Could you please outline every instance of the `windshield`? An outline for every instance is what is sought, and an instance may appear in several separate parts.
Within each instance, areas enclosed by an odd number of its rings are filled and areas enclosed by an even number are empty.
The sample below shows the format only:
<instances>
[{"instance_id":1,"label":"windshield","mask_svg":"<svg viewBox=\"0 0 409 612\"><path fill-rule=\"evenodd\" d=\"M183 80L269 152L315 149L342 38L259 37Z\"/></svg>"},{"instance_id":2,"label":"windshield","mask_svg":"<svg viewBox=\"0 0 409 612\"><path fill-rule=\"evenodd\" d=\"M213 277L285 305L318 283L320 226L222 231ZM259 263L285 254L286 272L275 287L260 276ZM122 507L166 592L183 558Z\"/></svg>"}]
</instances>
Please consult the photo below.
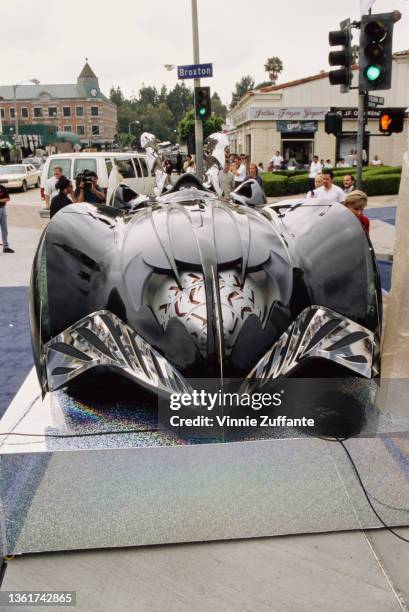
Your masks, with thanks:
<instances>
[{"instance_id":1,"label":"windshield","mask_svg":"<svg viewBox=\"0 0 409 612\"><path fill-rule=\"evenodd\" d=\"M21 165L18 165L14 166L0 166L0 175L13 174L24 174L25 172L25 166Z\"/></svg>"}]
</instances>

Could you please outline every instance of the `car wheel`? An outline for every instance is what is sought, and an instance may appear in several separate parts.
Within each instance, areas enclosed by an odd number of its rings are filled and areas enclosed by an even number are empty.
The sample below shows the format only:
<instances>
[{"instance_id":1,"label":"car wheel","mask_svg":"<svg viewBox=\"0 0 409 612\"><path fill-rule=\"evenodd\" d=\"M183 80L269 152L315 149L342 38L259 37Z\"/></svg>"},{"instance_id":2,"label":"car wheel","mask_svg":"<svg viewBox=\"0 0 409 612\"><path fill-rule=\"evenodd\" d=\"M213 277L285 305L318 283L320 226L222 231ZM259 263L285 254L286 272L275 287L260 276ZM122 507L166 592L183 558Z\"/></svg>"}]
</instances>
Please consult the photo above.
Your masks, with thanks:
<instances>
[{"instance_id":1,"label":"car wheel","mask_svg":"<svg viewBox=\"0 0 409 612\"><path fill-rule=\"evenodd\" d=\"M27 184L26 180L23 180L22 184L21 189L22 192L26 192L27 190Z\"/></svg>"},{"instance_id":2,"label":"car wheel","mask_svg":"<svg viewBox=\"0 0 409 612\"><path fill-rule=\"evenodd\" d=\"M35 186L38 188L40 188L41 183L41 179L39 178L38 178Z\"/></svg>"}]
</instances>

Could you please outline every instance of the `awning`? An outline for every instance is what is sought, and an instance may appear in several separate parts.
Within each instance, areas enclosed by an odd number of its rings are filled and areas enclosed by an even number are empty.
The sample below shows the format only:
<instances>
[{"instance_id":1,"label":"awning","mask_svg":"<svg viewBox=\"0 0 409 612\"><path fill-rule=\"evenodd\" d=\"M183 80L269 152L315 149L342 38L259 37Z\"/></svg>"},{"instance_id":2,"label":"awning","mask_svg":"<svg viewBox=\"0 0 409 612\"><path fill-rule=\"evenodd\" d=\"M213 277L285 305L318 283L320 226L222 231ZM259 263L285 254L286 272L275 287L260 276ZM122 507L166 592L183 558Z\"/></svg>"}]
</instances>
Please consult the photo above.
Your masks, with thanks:
<instances>
[{"instance_id":1,"label":"awning","mask_svg":"<svg viewBox=\"0 0 409 612\"><path fill-rule=\"evenodd\" d=\"M78 144L80 143L80 139L78 136L71 132L65 132L57 131L56 135L59 142L67 142L73 144Z\"/></svg>"}]
</instances>

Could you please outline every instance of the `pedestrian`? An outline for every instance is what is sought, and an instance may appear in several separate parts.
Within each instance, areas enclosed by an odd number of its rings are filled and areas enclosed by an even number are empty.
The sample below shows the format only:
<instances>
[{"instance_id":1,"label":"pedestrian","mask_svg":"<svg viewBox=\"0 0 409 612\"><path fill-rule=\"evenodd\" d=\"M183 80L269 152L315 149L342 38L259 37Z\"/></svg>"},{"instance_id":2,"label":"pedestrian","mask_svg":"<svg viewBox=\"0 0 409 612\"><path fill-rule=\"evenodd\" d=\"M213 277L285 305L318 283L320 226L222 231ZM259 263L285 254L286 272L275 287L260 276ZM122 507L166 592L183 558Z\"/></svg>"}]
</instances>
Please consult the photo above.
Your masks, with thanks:
<instances>
[{"instance_id":1,"label":"pedestrian","mask_svg":"<svg viewBox=\"0 0 409 612\"><path fill-rule=\"evenodd\" d=\"M333 167L330 159L327 159L323 165L323 169L324 168L332 169Z\"/></svg>"},{"instance_id":2,"label":"pedestrian","mask_svg":"<svg viewBox=\"0 0 409 612\"><path fill-rule=\"evenodd\" d=\"M3 253L14 253L15 251L10 248L8 241L8 236L7 217L6 206L10 199L9 193L7 189L0 183L0 221L1 231L3 246Z\"/></svg>"},{"instance_id":3,"label":"pedestrian","mask_svg":"<svg viewBox=\"0 0 409 612\"><path fill-rule=\"evenodd\" d=\"M273 155L271 160L270 162L269 169L273 171L274 172L281 170L281 166L284 160L283 159L279 150L277 150L275 154L276 155Z\"/></svg>"},{"instance_id":4,"label":"pedestrian","mask_svg":"<svg viewBox=\"0 0 409 612\"><path fill-rule=\"evenodd\" d=\"M58 191L57 195L52 198L50 208L50 219L60 210L66 206L72 204L74 196L74 192L72 184L70 180L63 175L56 184L56 188Z\"/></svg>"},{"instance_id":5,"label":"pedestrian","mask_svg":"<svg viewBox=\"0 0 409 612\"><path fill-rule=\"evenodd\" d=\"M93 171L87 171L83 173L86 176L81 177L81 180L77 179L77 185L74 194L74 201L80 203L84 202L96 204L105 204L105 194L103 189L98 184L98 175Z\"/></svg>"},{"instance_id":6,"label":"pedestrian","mask_svg":"<svg viewBox=\"0 0 409 612\"><path fill-rule=\"evenodd\" d=\"M343 190L345 194L347 194L355 190L355 180L354 176L350 174L346 174L343 178Z\"/></svg>"},{"instance_id":7,"label":"pedestrian","mask_svg":"<svg viewBox=\"0 0 409 612\"><path fill-rule=\"evenodd\" d=\"M220 186L222 190L222 194L224 198L229 198L230 194L234 189L234 175L230 169L230 165L229 161L226 161L223 169L219 174L219 180Z\"/></svg>"},{"instance_id":8,"label":"pedestrian","mask_svg":"<svg viewBox=\"0 0 409 612\"><path fill-rule=\"evenodd\" d=\"M353 167L354 151L355 150L351 149L349 154L347 156L346 162L348 167Z\"/></svg>"},{"instance_id":9,"label":"pedestrian","mask_svg":"<svg viewBox=\"0 0 409 612\"><path fill-rule=\"evenodd\" d=\"M245 177L244 181L246 181L250 179L253 179L257 181L264 193L264 188L262 179L261 178L258 174L258 169L256 165L257 164L251 163L249 165L249 174Z\"/></svg>"},{"instance_id":10,"label":"pedestrian","mask_svg":"<svg viewBox=\"0 0 409 612\"><path fill-rule=\"evenodd\" d=\"M186 172L188 171L187 169L189 165L192 160L192 157L189 153L186 157L185 161L183 165L183 169L185 173Z\"/></svg>"},{"instance_id":11,"label":"pedestrian","mask_svg":"<svg viewBox=\"0 0 409 612\"><path fill-rule=\"evenodd\" d=\"M265 171L263 162L259 162L258 166L257 166L259 174L260 173L264 173Z\"/></svg>"},{"instance_id":12,"label":"pedestrian","mask_svg":"<svg viewBox=\"0 0 409 612\"><path fill-rule=\"evenodd\" d=\"M317 174L314 180L314 189L310 190L306 195L307 198L312 198L317 197L316 192L316 190L322 186L323 186L323 175L321 174Z\"/></svg>"},{"instance_id":13,"label":"pedestrian","mask_svg":"<svg viewBox=\"0 0 409 612\"><path fill-rule=\"evenodd\" d=\"M246 171L246 167L245 166L240 158L238 158L234 168L233 167L232 171L235 177L235 181L234 185L235 189L241 185L245 178L247 173Z\"/></svg>"},{"instance_id":14,"label":"pedestrian","mask_svg":"<svg viewBox=\"0 0 409 612\"><path fill-rule=\"evenodd\" d=\"M333 184L333 171L330 169L324 169L322 173L323 177L323 185L315 190L315 196L321 200L344 203L345 201L345 195L342 189L336 185Z\"/></svg>"},{"instance_id":15,"label":"pedestrian","mask_svg":"<svg viewBox=\"0 0 409 612\"><path fill-rule=\"evenodd\" d=\"M188 173L196 173L195 161L192 158L188 164L186 171Z\"/></svg>"},{"instance_id":16,"label":"pedestrian","mask_svg":"<svg viewBox=\"0 0 409 612\"><path fill-rule=\"evenodd\" d=\"M45 205L46 209L50 208L52 198L58 194L58 190L56 188L56 184L59 179L63 176L63 170L61 166L54 166L53 171L53 176L48 179L45 183L44 189L45 201Z\"/></svg>"},{"instance_id":17,"label":"pedestrian","mask_svg":"<svg viewBox=\"0 0 409 612\"><path fill-rule=\"evenodd\" d=\"M369 236L370 222L368 217L362 213L367 205L368 198L366 193L362 191L358 190L354 190L346 196L345 202L345 206L357 217L368 236Z\"/></svg>"},{"instance_id":18,"label":"pedestrian","mask_svg":"<svg viewBox=\"0 0 409 612\"><path fill-rule=\"evenodd\" d=\"M315 182L314 180L316 176L322 172L322 165L319 161L319 160L318 156L314 155L313 160L310 165L309 170L309 182L310 190L314 190L315 186Z\"/></svg>"},{"instance_id":19,"label":"pedestrian","mask_svg":"<svg viewBox=\"0 0 409 612\"><path fill-rule=\"evenodd\" d=\"M374 155L374 158L371 163L371 166L378 166L383 165L381 160L379 159L378 155Z\"/></svg>"},{"instance_id":20,"label":"pedestrian","mask_svg":"<svg viewBox=\"0 0 409 612\"><path fill-rule=\"evenodd\" d=\"M179 175L182 173L183 169L183 159L182 155L179 150L176 156L176 162L175 169L178 175Z\"/></svg>"},{"instance_id":21,"label":"pedestrian","mask_svg":"<svg viewBox=\"0 0 409 612\"><path fill-rule=\"evenodd\" d=\"M348 166L344 158L340 158L337 162L336 164L336 168L347 168Z\"/></svg>"}]
</instances>

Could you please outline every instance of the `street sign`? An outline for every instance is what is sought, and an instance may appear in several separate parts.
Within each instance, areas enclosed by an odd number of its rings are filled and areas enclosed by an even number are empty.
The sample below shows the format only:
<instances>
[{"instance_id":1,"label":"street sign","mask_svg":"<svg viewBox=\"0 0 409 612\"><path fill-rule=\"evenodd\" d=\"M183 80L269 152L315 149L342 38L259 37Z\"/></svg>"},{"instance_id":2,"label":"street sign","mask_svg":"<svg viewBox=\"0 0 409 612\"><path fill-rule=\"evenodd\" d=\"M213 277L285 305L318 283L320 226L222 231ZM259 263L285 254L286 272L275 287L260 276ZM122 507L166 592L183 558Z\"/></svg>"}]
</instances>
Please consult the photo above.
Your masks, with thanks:
<instances>
[{"instance_id":1,"label":"street sign","mask_svg":"<svg viewBox=\"0 0 409 612\"><path fill-rule=\"evenodd\" d=\"M385 101L384 97L372 95L368 95L368 103L375 106L378 105L383 105Z\"/></svg>"},{"instance_id":2,"label":"street sign","mask_svg":"<svg viewBox=\"0 0 409 612\"><path fill-rule=\"evenodd\" d=\"M177 67L178 79L197 79L204 78L213 77L213 66L211 62L206 64L201 64L183 65Z\"/></svg>"}]
</instances>

